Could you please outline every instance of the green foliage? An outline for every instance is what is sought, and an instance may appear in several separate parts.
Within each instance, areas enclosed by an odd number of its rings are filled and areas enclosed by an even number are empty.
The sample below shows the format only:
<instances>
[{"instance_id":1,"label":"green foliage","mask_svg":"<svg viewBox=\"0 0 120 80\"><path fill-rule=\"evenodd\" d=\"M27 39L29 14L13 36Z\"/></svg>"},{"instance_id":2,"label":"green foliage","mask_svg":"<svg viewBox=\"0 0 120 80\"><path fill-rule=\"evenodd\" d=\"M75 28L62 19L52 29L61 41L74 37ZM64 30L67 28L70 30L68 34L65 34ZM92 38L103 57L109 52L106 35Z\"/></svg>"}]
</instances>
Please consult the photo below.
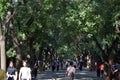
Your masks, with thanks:
<instances>
[{"instance_id":1,"label":"green foliage","mask_svg":"<svg viewBox=\"0 0 120 80\"><path fill-rule=\"evenodd\" d=\"M0 18L3 20L5 18L8 7L10 5L7 1L3 0L5 1L1 0L0 3Z\"/></svg>"},{"instance_id":2,"label":"green foliage","mask_svg":"<svg viewBox=\"0 0 120 80\"><path fill-rule=\"evenodd\" d=\"M30 0L25 3L23 3L18 7L17 8L17 12L15 16L13 18L13 23L15 27L16 35L16 36L21 43L22 41L22 46L24 46L25 51L29 50L29 49L28 45L30 41L32 45L32 48L36 49L36 52L39 52L39 47L51 47L55 48L58 52L67 57L68 55L68 58L71 54L78 53L80 54L84 48L93 51L99 52L100 51L96 48L96 44L93 44L93 40L92 38L94 35L97 39L99 43L100 41L101 46L106 45L111 46L112 42L112 40L116 37L115 28L115 21L117 16L119 16L120 8L119 4L120 2L119 0L69 0ZM0 15L1 19L5 20L6 13L9 7L10 6L14 7L12 6L15 4L9 3L5 0L1 0L0 3ZM7 47L9 54L12 50ZM8 44L9 48L11 45L9 42ZM95 50L91 49L95 48ZM81 46L82 43L82 48Z\"/></svg>"},{"instance_id":3,"label":"green foliage","mask_svg":"<svg viewBox=\"0 0 120 80\"><path fill-rule=\"evenodd\" d=\"M10 48L6 53L8 57L15 57L16 53L16 51L12 48Z\"/></svg>"}]
</instances>

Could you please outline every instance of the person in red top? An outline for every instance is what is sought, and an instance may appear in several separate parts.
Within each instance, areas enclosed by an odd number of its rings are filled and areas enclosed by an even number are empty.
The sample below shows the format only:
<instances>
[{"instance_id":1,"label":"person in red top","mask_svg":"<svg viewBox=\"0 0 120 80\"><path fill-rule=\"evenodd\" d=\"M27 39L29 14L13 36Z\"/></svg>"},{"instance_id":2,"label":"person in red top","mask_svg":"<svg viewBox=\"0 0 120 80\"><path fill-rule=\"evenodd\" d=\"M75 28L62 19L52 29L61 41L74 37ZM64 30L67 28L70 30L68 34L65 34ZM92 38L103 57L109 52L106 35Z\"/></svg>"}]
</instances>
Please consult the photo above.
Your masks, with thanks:
<instances>
[{"instance_id":1,"label":"person in red top","mask_svg":"<svg viewBox=\"0 0 120 80\"><path fill-rule=\"evenodd\" d=\"M97 77L100 77L100 67L101 63L99 62L97 62L96 69L97 73Z\"/></svg>"}]
</instances>

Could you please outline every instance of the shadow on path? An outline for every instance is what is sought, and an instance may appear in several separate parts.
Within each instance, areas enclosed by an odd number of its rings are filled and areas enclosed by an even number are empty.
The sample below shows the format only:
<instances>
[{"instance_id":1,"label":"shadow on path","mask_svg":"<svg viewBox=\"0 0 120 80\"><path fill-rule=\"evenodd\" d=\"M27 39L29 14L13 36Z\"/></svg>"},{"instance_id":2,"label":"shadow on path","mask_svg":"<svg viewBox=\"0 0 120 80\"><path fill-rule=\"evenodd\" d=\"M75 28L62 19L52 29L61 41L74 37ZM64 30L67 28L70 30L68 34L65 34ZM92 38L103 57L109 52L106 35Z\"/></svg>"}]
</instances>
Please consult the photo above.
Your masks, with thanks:
<instances>
[{"instance_id":1,"label":"shadow on path","mask_svg":"<svg viewBox=\"0 0 120 80\"><path fill-rule=\"evenodd\" d=\"M54 72L47 70L49 71L46 71L39 73L38 74L37 80L65 80L65 71L66 71L64 68L63 70L55 71ZM82 71L77 70L76 73L76 79L74 80L98 80L98 78L96 76L96 72L95 71L91 72L85 69Z\"/></svg>"}]
</instances>

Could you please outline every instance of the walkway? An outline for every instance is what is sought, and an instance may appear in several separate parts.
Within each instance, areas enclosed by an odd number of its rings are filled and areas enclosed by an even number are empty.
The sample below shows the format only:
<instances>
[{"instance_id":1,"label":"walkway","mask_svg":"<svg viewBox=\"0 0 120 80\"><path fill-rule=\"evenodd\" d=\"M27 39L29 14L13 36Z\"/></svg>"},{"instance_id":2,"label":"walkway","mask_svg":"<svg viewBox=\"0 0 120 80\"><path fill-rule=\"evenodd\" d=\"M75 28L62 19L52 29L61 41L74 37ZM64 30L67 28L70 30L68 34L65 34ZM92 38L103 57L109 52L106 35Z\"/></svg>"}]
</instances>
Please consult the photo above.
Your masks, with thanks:
<instances>
[{"instance_id":1,"label":"walkway","mask_svg":"<svg viewBox=\"0 0 120 80\"><path fill-rule=\"evenodd\" d=\"M37 80L65 80L65 71L67 70L64 69L62 70L56 71L54 72L50 71L50 70L39 73L38 72ZM98 80L98 78L96 76L96 72L95 71L91 71L93 72L86 70L88 69L84 69L81 71L77 70L76 75L76 79L74 80Z\"/></svg>"}]
</instances>

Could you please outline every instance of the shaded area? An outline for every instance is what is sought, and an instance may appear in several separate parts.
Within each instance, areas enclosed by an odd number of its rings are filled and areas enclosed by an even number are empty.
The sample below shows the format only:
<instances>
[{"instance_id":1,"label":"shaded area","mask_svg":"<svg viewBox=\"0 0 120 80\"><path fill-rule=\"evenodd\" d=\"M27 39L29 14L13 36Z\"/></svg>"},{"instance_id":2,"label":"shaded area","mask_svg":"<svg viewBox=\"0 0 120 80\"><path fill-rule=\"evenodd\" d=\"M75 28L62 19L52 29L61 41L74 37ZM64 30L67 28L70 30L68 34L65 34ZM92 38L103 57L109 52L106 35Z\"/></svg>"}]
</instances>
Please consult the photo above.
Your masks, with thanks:
<instances>
[{"instance_id":1,"label":"shaded area","mask_svg":"<svg viewBox=\"0 0 120 80\"><path fill-rule=\"evenodd\" d=\"M64 69L62 70L53 72L51 71L46 71L38 74L38 75L37 79L40 80L40 79L45 80L65 80L65 71L67 70ZM74 80L98 80L98 78L96 76L96 72L95 71L91 72L85 69L82 71L77 70L76 73L76 79Z\"/></svg>"}]
</instances>

